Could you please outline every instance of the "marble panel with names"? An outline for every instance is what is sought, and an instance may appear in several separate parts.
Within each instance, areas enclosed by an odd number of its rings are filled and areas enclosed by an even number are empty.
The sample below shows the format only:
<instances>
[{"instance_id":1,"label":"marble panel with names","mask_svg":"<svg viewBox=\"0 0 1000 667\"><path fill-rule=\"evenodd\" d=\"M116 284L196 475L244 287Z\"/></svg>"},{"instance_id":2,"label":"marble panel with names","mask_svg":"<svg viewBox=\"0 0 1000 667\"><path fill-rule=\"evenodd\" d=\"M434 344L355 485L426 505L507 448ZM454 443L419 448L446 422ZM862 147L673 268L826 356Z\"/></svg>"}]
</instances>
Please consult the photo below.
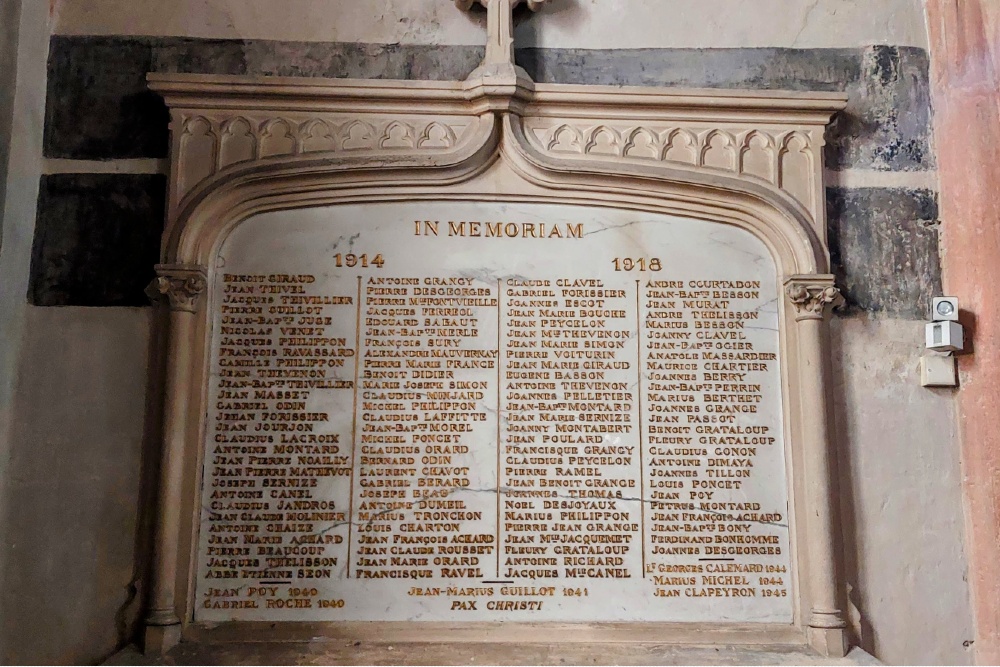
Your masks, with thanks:
<instances>
[{"instance_id":1,"label":"marble panel with names","mask_svg":"<svg viewBox=\"0 0 1000 667\"><path fill-rule=\"evenodd\" d=\"M223 244L212 272L211 366L194 620L347 621L792 622L792 570L779 360L778 289L775 266L764 244L747 232L719 224L633 211L560 205L434 201L353 205L260 215L241 224Z\"/></svg>"}]
</instances>

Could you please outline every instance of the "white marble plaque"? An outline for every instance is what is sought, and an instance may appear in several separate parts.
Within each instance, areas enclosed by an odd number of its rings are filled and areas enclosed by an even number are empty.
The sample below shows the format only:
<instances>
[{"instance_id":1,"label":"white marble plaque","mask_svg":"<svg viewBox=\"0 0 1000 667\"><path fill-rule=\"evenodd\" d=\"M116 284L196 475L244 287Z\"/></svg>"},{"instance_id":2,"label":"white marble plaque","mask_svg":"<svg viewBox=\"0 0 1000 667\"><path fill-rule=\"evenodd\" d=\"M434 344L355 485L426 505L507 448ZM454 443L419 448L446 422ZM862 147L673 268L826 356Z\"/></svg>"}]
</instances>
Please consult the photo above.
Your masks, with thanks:
<instances>
[{"instance_id":1,"label":"white marble plaque","mask_svg":"<svg viewBox=\"0 0 1000 667\"><path fill-rule=\"evenodd\" d=\"M776 269L764 245L749 233L728 226L647 213L573 206L453 202L413 202L345 206L261 215L243 223L224 244L213 269L211 363L195 620L341 621L792 622L792 581L779 356Z\"/></svg>"}]
</instances>

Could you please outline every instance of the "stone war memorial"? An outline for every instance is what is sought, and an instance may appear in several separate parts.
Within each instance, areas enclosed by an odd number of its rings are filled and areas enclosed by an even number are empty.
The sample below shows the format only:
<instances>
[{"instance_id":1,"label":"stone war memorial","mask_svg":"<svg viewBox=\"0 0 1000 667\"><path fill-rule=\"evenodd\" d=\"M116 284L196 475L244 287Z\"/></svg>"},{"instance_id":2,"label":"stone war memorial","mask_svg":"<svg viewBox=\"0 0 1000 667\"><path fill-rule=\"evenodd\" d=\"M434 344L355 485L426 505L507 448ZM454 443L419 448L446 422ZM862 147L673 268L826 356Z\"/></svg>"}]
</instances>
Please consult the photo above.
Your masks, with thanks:
<instances>
[{"instance_id":1,"label":"stone war memorial","mask_svg":"<svg viewBox=\"0 0 1000 667\"><path fill-rule=\"evenodd\" d=\"M976 0L29 0L0 0L0 534L0 664L545 664L934 664L1000 663L1000 428L1000 320L994 284L1000 281L1000 3Z\"/></svg>"},{"instance_id":2,"label":"stone war memorial","mask_svg":"<svg viewBox=\"0 0 1000 667\"><path fill-rule=\"evenodd\" d=\"M155 288L170 305L167 403L153 594L146 629L146 651L168 650L178 642L252 636L469 639L517 643L521 638L781 645L839 659L849 650L836 572L826 391L825 315L843 300L830 272L822 191L824 127L847 100L838 93L730 92L535 84L513 60L513 0L487 0L488 41L484 62L466 81L429 82L151 75L148 82L170 107L172 135L169 217Z\"/></svg>"}]
</instances>

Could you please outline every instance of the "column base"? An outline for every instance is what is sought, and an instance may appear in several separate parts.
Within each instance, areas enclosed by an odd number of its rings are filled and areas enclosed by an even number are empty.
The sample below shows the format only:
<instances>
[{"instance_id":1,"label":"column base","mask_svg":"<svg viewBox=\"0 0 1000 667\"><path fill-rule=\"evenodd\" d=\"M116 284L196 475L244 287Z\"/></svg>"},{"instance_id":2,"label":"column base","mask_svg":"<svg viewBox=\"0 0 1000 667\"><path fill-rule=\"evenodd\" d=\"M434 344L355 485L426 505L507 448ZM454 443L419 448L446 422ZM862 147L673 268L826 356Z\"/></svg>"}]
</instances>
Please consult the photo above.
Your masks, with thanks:
<instances>
[{"instance_id":1,"label":"column base","mask_svg":"<svg viewBox=\"0 0 1000 667\"><path fill-rule=\"evenodd\" d=\"M848 649L848 645L846 633L846 628L816 628L810 627L808 630L808 638L810 646L824 657L837 658L841 658L847 655Z\"/></svg>"},{"instance_id":2,"label":"column base","mask_svg":"<svg viewBox=\"0 0 1000 667\"><path fill-rule=\"evenodd\" d=\"M147 625L144 632L143 651L146 656L157 657L165 655L167 652L180 643L181 635L181 627L180 623L169 625Z\"/></svg>"}]
</instances>

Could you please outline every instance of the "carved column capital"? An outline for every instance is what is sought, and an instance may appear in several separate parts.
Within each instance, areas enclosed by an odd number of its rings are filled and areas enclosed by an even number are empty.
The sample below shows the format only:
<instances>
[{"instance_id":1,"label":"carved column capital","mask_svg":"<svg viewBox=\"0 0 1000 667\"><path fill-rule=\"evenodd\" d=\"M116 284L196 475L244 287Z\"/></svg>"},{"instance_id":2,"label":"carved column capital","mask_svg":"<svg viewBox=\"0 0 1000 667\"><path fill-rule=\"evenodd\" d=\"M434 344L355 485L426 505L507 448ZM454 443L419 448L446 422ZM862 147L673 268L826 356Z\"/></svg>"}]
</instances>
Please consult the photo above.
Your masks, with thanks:
<instances>
[{"instance_id":1,"label":"carved column capital","mask_svg":"<svg viewBox=\"0 0 1000 667\"><path fill-rule=\"evenodd\" d=\"M834 275L802 275L789 277L785 282L785 294L796 309L796 321L813 319L822 320L834 308L841 307L845 301L843 296L834 283Z\"/></svg>"},{"instance_id":2,"label":"carved column capital","mask_svg":"<svg viewBox=\"0 0 1000 667\"><path fill-rule=\"evenodd\" d=\"M207 290L207 272L204 267L193 265L156 265L157 276L150 287L150 291L154 296L165 297L169 304L170 310L195 313L200 305L202 294Z\"/></svg>"}]
</instances>

